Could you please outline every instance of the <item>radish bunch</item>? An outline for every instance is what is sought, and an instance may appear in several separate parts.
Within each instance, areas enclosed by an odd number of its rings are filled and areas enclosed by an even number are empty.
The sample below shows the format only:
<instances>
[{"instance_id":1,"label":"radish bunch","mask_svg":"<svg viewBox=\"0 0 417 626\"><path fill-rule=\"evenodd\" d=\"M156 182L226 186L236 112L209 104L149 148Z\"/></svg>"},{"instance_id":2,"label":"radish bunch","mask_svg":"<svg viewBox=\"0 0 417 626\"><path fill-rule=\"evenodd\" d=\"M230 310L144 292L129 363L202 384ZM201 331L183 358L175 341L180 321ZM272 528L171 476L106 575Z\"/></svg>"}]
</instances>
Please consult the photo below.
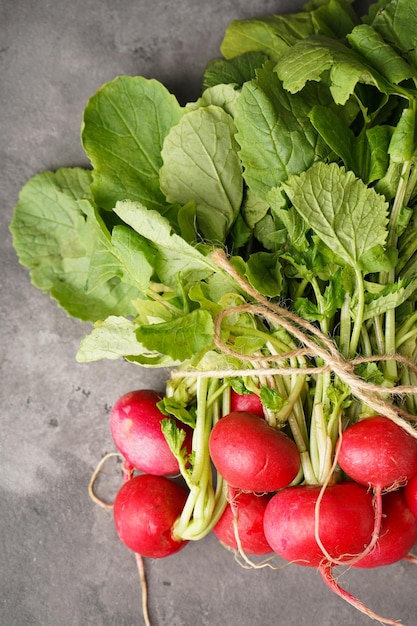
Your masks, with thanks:
<instances>
[{"instance_id":1,"label":"radish bunch","mask_svg":"<svg viewBox=\"0 0 417 626\"><path fill-rule=\"evenodd\" d=\"M151 390L138 390L125 394L115 404L111 413L110 425L115 444L125 460L125 480L114 501L115 527L121 540L128 548L144 557L159 558L176 553L192 539L199 539L212 531L223 545L239 554L256 567L251 557L277 555L287 562L318 568L327 586L365 613L386 623L396 623L376 615L338 586L332 574L333 567L345 564L360 568L371 568L391 564L407 557L417 540L417 439L392 420L381 415L367 417L347 426L336 442L336 469L329 484L308 484L303 476L300 451L289 430L271 426L265 416L262 403L257 393L237 394L226 382L214 391L205 386L193 399L203 403L204 413L197 405L191 406L189 415L196 414L196 422L191 426L167 414L167 407L176 408L175 400ZM197 482L193 481L203 457L210 462ZM194 534L190 531L197 525L199 530Z\"/></svg>"},{"instance_id":2,"label":"radish bunch","mask_svg":"<svg viewBox=\"0 0 417 626\"><path fill-rule=\"evenodd\" d=\"M100 87L84 108L81 140L92 168L64 168L34 176L21 191L10 228L21 263L30 269L33 283L54 298L71 315L95 325L76 353L78 362L120 358L144 367L172 369L164 396L150 390L135 390L116 401L110 427L117 447L124 458L125 481L114 504L115 526L122 540L135 552L158 559L214 532L222 543L250 562L248 555L278 554L283 560L318 568L328 587L371 617L378 617L338 586L332 572L339 565L370 568L404 559L417 539L417 136L416 53L417 11L410 0L382 0L372 3L366 16L357 14L346 0L319 0L306 3L301 12L232 21L225 31L219 58L206 64L200 98L183 106L161 82L141 76L120 76Z\"/></svg>"}]
</instances>

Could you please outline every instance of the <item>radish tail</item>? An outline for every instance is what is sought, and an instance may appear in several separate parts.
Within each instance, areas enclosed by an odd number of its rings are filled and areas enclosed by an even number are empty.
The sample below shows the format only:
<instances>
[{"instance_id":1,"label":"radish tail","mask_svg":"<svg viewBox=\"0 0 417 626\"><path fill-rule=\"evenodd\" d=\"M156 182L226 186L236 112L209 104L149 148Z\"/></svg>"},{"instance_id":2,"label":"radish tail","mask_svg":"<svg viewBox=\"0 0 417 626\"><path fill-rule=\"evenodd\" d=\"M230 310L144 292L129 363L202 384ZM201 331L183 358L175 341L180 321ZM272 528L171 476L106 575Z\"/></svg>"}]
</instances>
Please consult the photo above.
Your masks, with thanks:
<instances>
[{"instance_id":1,"label":"radish tail","mask_svg":"<svg viewBox=\"0 0 417 626\"><path fill-rule=\"evenodd\" d=\"M402 560L413 563L413 564L417 564L417 555L410 553L403 557L403 559Z\"/></svg>"},{"instance_id":2,"label":"radish tail","mask_svg":"<svg viewBox=\"0 0 417 626\"><path fill-rule=\"evenodd\" d=\"M325 560L318 568L323 580L330 590L334 592L334 593L371 619L378 621L382 624L386 624L394 626L399 624L399 621L383 617L377 614L370 609L361 601L340 586L333 575L333 568L332 564Z\"/></svg>"},{"instance_id":3,"label":"radish tail","mask_svg":"<svg viewBox=\"0 0 417 626\"><path fill-rule=\"evenodd\" d=\"M142 606L142 610L144 621L146 626L152 626L149 615L148 606L148 589L147 585L145 569L144 560L142 556L135 552L135 555L139 576L141 588Z\"/></svg>"},{"instance_id":4,"label":"radish tail","mask_svg":"<svg viewBox=\"0 0 417 626\"><path fill-rule=\"evenodd\" d=\"M368 555L375 547L379 539L381 531L382 519L382 488L377 486L374 490L374 497L373 499L375 515L375 520L374 527L370 543L366 547L362 553L358 555L357 554L358 558L352 560L349 564L353 564L359 561L364 557Z\"/></svg>"},{"instance_id":5,"label":"radish tail","mask_svg":"<svg viewBox=\"0 0 417 626\"><path fill-rule=\"evenodd\" d=\"M107 454L101 459L93 473L89 482L88 487L88 492L91 499L94 503L100 506L105 509L113 509L113 502L109 503L105 501L101 498L96 495L95 490L95 484L105 464L109 458L116 457L122 457L118 452L112 452Z\"/></svg>"}]
</instances>

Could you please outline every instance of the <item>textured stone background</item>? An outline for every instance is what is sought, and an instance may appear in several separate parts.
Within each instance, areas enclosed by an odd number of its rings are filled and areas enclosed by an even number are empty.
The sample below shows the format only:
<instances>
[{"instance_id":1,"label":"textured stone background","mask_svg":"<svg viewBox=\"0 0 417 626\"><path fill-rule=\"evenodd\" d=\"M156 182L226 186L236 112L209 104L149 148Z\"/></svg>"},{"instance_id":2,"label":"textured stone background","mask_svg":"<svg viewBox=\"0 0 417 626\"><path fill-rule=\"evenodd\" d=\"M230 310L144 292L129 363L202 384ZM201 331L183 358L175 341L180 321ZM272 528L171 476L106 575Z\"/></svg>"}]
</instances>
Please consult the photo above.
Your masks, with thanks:
<instances>
[{"instance_id":1,"label":"textured stone background","mask_svg":"<svg viewBox=\"0 0 417 626\"><path fill-rule=\"evenodd\" d=\"M99 458L113 449L108 429L109 408L121 394L135 387L163 387L165 373L143 370L119 361L79 366L74 358L80 340L90 327L68 318L49 298L30 285L28 272L17 263L8 228L19 189L34 173L63 166L88 165L78 138L84 104L100 85L120 74L139 74L161 80L183 101L197 97L204 64L217 54L224 30L231 19L298 9L302 2L287 0L220 0L216 1L170 0L0 0L0 196L1 200L0 323L1 332L0 465L0 623L5 626L138 626L142 623L139 587L134 559L115 536L111 513L92 504L86 487ZM273 623L283 626L359 626L371 623L325 589L316 571L290 566L281 571L241 569L211 535L169 559L147 563L150 592L150 610L155 626L246 626ZM409 626L416 623L415 584L417 572L412 565L401 564L375 572L347 572L342 579L349 590L383 614L402 619ZM106 495L116 488L116 468L106 466L105 481L101 483Z\"/></svg>"}]
</instances>

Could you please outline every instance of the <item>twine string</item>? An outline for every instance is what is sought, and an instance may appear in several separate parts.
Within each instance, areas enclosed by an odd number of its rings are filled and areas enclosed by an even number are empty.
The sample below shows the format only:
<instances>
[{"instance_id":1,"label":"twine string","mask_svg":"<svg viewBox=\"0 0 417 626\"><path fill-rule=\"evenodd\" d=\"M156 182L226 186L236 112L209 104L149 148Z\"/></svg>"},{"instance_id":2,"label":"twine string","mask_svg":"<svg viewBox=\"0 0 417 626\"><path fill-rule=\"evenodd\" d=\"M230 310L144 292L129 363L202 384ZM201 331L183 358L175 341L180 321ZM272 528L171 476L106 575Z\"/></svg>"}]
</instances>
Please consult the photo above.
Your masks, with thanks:
<instances>
[{"instance_id":1,"label":"twine string","mask_svg":"<svg viewBox=\"0 0 417 626\"><path fill-rule=\"evenodd\" d=\"M172 377L220 377L265 375L265 369L271 375L289 375L293 374L308 375L331 371L350 388L353 395L378 413L383 414L409 432L412 436L417 437L417 432L406 420L417 421L417 417L383 399L380 394L400 395L417 393L417 386L409 385L400 385L393 387L377 385L365 380L356 374L354 370L358 364L375 361L394 360L405 365L417 375L417 366L409 359L400 354L362 356L348 360L344 358L334 341L315 326L295 313L269 300L255 289L231 264L222 250L218 249L212 254L212 258L220 268L225 270L254 301L224 310L217 315L214 322L215 345L222 352L246 362L256 364L256 368L205 371L191 370L173 372ZM267 321L284 329L299 342L301 348L281 354L262 357L246 355L236 351L221 338L222 323L225 317L233 314L245 312L262 317ZM320 359L324 365L296 367L271 365L300 356Z\"/></svg>"}]
</instances>

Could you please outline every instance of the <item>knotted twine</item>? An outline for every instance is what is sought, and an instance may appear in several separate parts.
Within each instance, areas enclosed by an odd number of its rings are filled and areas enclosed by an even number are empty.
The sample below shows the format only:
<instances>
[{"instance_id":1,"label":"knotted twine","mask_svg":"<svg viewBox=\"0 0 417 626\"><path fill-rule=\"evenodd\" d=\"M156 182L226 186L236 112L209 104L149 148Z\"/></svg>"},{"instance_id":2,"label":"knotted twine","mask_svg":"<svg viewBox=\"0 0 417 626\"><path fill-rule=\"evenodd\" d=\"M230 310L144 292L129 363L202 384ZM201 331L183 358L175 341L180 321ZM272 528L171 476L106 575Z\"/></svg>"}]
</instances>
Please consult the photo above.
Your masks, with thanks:
<instances>
[{"instance_id":1,"label":"knotted twine","mask_svg":"<svg viewBox=\"0 0 417 626\"><path fill-rule=\"evenodd\" d=\"M353 395L376 412L385 416L417 438L417 430L406 421L417 421L417 417L383 399L379 394L401 395L417 393L417 386L409 385L399 385L391 388L366 381L355 373L354 368L360 363L392 360L401 363L417 374L417 365L408 358L398 354L364 356L351 359L344 358L334 341L315 326L295 313L271 301L255 289L230 263L224 251L217 249L210 255L215 264L232 277L243 291L252 298L252 302L228 308L219 313L214 320L214 339L216 347L222 352L248 362L255 362L258 368L242 369L208 370L204 371L194 370L183 371L179 370L172 373L172 378L193 377L210 377L225 378L233 376L280 375L302 374L307 375L328 371L332 371L339 379L347 385ZM223 319L229 315L244 312L251 313L280 326L296 339L301 347L283 354L262 357L245 355L234 350L221 339L221 327ZM271 362L281 361L300 356L319 358L324 364L307 367L278 367L270 366Z\"/></svg>"}]
</instances>

